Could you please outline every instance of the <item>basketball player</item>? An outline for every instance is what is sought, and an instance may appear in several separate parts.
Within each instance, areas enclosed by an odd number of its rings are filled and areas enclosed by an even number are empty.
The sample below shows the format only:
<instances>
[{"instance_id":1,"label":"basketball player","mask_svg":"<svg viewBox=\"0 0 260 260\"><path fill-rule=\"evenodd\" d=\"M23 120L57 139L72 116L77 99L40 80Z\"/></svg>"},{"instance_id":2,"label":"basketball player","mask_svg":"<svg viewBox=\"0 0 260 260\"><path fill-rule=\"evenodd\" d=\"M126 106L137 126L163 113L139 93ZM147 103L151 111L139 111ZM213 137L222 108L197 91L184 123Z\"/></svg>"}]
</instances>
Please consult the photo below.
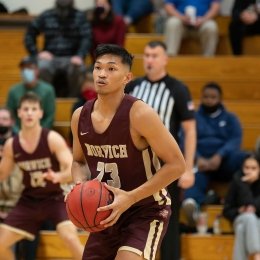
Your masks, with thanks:
<instances>
[{"instance_id":1,"label":"basketball player","mask_svg":"<svg viewBox=\"0 0 260 260\"><path fill-rule=\"evenodd\" d=\"M194 108L188 88L180 81L169 75L166 69L168 62L168 58L166 50L166 45L160 41L151 41L145 46L143 58L144 68L146 75L136 79L129 83L126 88L126 92L136 97L141 99L152 107L158 114L165 125L179 144L180 127L184 135L184 156L186 161L187 167L186 171L179 180L172 183L167 187L172 199L172 206L173 212L170 218L169 226L165 236L162 242L161 253L161 260L180 260L180 239L179 222L180 194L181 188L186 189L191 187L194 183L194 175L193 171L196 143L196 132Z\"/></svg>"},{"instance_id":2,"label":"basketball player","mask_svg":"<svg viewBox=\"0 0 260 260\"><path fill-rule=\"evenodd\" d=\"M18 110L18 115L21 120L21 129L18 135L12 138L8 139L4 146L3 155L0 165L0 179L3 180L10 174L15 164L17 164L23 174L23 183L25 187L22 192L21 197L15 207L9 214L0 227L0 250L1 260L9 260L14 259L11 249L11 246L18 241L25 238L31 240L33 240L44 220L49 219L56 225L57 231L60 236L70 250L75 259L81 259L83 251L83 247L77 235L76 227L68 220L65 207L63 192L61 184L71 181L71 176L70 172L72 159L72 155L63 138L56 132L45 129L40 126L40 120L43 115L39 97L30 91L21 98Z\"/></svg>"},{"instance_id":3,"label":"basketball player","mask_svg":"<svg viewBox=\"0 0 260 260\"><path fill-rule=\"evenodd\" d=\"M125 86L132 78L131 67L133 58L125 49L116 45L102 44L97 47L95 54L96 58L93 73L95 88L98 95L97 99L88 102L73 113L71 125L73 136L73 155L72 174L75 183L81 182L87 178L96 179L107 183L107 187L114 195L113 204L97 209L101 211L112 210L111 215L101 223L108 227L103 232L91 233L84 250L83 259L88 260L100 259L105 260L129 260L154 259L155 255L167 228L169 217L171 213L170 200L165 187L180 177L185 170L185 164L183 156L174 139L162 122L156 112L144 102L124 93ZM163 167L160 167L159 157L164 163Z\"/></svg>"}]
</instances>

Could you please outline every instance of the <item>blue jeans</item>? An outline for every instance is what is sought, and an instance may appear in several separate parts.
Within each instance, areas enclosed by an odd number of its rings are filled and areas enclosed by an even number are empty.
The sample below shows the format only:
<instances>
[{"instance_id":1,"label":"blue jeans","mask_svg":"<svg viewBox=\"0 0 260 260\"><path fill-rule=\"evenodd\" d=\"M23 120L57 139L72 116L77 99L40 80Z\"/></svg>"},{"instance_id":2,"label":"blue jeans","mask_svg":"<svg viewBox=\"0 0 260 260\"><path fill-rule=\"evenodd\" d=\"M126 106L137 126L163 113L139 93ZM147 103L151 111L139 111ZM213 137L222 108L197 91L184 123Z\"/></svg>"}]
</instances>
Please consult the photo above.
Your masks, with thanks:
<instances>
[{"instance_id":1,"label":"blue jeans","mask_svg":"<svg viewBox=\"0 0 260 260\"><path fill-rule=\"evenodd\" d=\"M189 198L193 198L200 206L205 200L207 191L208 191L209 182L212 180L215 181L223 182L227 182L231 181L232 178L234 173L240 169L245 158L247 154L248 153L241 151L237 151L239 152L234 152L229 154L227 157L223 158L222 162L218 170L216 171L204 172L200 172L198 171L195 175L195 182L193 186L185 191L184 194L184 199Z\"/></svg>"},{"instance_id":2,"label":"blue jeans","mask_svg":"<svg viewBox=\"0 0 260 260\"><path fill-rule=\"evenodd\" d=\"M133 23L134 23L143 17L153 12L153 5L151 0L112 0L112 4L114 12L119 15L123 16L127 16L131 18Z\"/></svg>"}]
</instances>

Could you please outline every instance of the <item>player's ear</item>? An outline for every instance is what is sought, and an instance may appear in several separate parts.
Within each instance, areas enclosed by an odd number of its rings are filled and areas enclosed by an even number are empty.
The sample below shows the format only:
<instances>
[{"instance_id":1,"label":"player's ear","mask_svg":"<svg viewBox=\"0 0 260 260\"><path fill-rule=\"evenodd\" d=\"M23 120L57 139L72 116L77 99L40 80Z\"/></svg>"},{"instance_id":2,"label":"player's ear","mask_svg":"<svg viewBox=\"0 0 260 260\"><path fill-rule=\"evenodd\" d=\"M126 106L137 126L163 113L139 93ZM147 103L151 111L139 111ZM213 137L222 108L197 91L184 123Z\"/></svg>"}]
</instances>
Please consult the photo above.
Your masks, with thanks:
<instances>
[{"instance_id":1,"label":"player's ear","mask_svg":"<svg viewBox=\"0 0 260 260\"><path fill-rule=\"evenodd\" d=\"M124 84L125 82L125 85L131 81L133 77L133 76L132 72L128 72L125 77Z\"/></svg>"}]
</instances>

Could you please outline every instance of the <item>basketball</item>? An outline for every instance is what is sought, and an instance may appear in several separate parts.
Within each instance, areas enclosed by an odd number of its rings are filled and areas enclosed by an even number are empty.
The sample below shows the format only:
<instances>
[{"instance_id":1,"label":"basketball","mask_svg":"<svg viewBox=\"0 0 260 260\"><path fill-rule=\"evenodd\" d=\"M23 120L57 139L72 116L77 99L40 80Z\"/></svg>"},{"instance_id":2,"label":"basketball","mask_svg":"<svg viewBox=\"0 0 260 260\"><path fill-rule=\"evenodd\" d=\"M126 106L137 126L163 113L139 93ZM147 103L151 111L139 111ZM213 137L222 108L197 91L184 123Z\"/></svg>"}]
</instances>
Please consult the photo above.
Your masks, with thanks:
<instances>
[{"instance_id":1,"label":"basketball","mask_svg":"<svg viewBox=\"0 0 260 260\"><path fill-rule=\"evenodd\" d=\"M103 230L106 228L102 225L100 225L100 222L105 219L111 214L111 210L98 212L97 209L100 207L105 206L112 203L113 199L113 194L105 187L104 183L97 180L89 180L91 181L86 181L75 186L69 194L68 194L66 202L66 208L68 216L74 225L89 232L98 232Z\"/></svg>"}]
</instances>

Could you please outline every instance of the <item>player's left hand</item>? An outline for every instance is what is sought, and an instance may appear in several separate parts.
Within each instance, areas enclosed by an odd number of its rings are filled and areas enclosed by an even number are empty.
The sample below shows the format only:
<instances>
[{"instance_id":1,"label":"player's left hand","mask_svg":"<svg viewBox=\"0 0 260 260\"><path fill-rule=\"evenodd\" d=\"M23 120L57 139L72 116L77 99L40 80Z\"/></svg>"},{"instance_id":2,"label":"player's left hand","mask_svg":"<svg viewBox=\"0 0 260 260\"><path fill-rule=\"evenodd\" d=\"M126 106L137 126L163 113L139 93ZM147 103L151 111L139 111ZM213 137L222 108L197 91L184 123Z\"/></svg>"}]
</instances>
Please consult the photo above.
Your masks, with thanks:
<instances>
[{"instance_id":1,"label":"player's left hand","mask_svg":"<svg viewBox=\"0 0 260 260\"><path fill-rule=\"evenodd\" d=\"M135 203L134 199L130 194L130 193L121 189L117 188L115 188L106 184L105 185L109 191L110 190L113 193L114 199L112 203L106 206L98 208L97 211L101 211L112 210L112 211L109 217L104 220L99 223L104 226L107 227L114 225L117 222L122 213L124 212Z\"/></svg>"},{"instance_id":2,"label":"player's left hand","mask_svg":"<svg viewBox=\"0 0 260 260\"><path fill-rule=\"evenodd\" d=\"M191 170L190 170L186 170L183 175L181 175L180 179L179 177L178 186L181 187L183 189L187 189L193 186L195 181L195 176L192 168Z\"/></svg>"}]
</instances>

